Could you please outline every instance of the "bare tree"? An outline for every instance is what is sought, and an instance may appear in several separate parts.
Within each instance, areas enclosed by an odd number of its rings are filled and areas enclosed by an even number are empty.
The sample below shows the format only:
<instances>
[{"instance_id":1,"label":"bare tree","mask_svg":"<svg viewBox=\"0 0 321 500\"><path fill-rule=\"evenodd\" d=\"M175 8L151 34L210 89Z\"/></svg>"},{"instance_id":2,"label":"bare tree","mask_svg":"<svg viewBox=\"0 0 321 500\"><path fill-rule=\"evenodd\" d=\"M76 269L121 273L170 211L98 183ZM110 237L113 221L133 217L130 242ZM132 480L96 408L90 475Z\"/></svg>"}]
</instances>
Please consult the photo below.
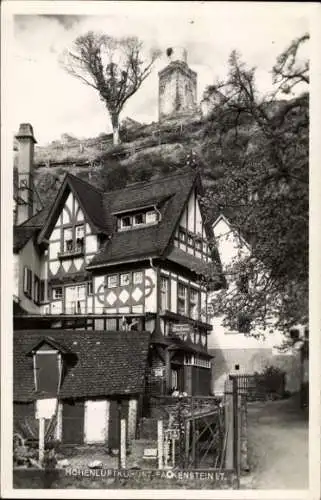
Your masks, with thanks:
<instances>
[{"instance_id":1,"label":"bare tree","mask_svg":"<svg viewBox=\"0 0 321 500\"><path fill-rule=\"evenodd\" d=\"M63 68L71 75L98 91L101 99L106 105L112 123L114 144L119 144L119 116L127 100L139 89L143 82L150 74L154 63L160 53L156 49L151 52L149 62L144 61L142 54L143 44L137 37L115 38L102 34L90 31L78 37L74 42L72 50L66 50L61 60Z\"/></svg>"},{"instance_id":2,"label":"bare tree","mask_svg":"<svg viewBox=\"0 0 321 500\"><path fill-rule=\"evenodd\" d=\"M277 90L281 90L285 94L289 94L295 86L296 87L298 83L309 84L309 59L304 59L299 62L298 52L310 38L309 34L305 33L291 42L289 46L279 55L272 71L273 81L274 84L279 86Z\"/></svg>"}]
</instances>

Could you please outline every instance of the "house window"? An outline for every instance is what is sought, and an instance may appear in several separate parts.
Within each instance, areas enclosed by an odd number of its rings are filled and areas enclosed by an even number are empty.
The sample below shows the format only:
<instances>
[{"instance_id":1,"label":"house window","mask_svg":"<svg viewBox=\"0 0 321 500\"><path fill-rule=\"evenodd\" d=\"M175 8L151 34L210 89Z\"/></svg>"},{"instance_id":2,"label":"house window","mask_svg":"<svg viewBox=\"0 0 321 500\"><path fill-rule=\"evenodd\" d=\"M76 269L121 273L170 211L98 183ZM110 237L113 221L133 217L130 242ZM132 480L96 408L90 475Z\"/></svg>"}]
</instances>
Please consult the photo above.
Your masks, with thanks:
<instances>
[{"instance_id":1,"label":"house window","mask_svg":"<svg viewBox=\"0 0 321 500\"><path fill-rule=\"evenodd\" d=\"M24 269L24 293L27 297L31 298L32 296L32 271L26 267Z\"/></svg>"},{"instance_id":2,"label":"house window","mask_svg":"<svg viewBox=\"0 0 321 500\"><path fill-rule=\"evenodd\" d=\"M66 287L65 294L65 312L68 314L81 314L85 313L86 303L86 285L77 285L79 286Z\"/></svg>"},{"instance_id":3,"label":"house window","mask_svg":"<svg viewBox=\"0 0 321 500\"><path fill-rule=\"evenodd\" d=\"M143 272L139 271L140 272L134 272L133 275L133 284L135 285L144 283L143 282Z\"/></svg>"},{"instance_id":4,"label":"house window","mask_svg":"<svg viewBox=\"0 0 321 500\"><path fill-rule=\"evenodd\" d=\"M35 302L38 303L40 302L40 280L38 276L36 274L34 277L34 288L33 297Z\"/></svg>"},{"instance_id":5,"label":"house window","mask_svg":"<svg viewBox=\"0 0 321 500\"><path fill-rule=\"evenodd\" d=\"M168 285L169 283L167 278L161 277L161 287L160 285L161 291L161 310L164 311L168 309L168 297L169 287Z\"/></svg>"},{"instance_id":6,"label":"house window","mask_svg":"<svg viewBox=\"0 0 321 500\"><path fill-rule=\"evenodd\" d=\"M202 241L200 239L196 239L195 242L195 249L199 251L203 250L202 249Z\"/></svg>"},{"instance_id":7,"label":"house window","mask_svg":"<svg viewBox=\"0 0 321 500\"><path fill-rule=\"evenodd\" d=\"M61 287L57 287L52 289L52 296L53 300L57 300L62 299L63 295L63 288Z\"/></svg>"},{"instance_id":8,"label":"house window","mask_svg":"<svg viewBox=\"0 0 321 500\"><path fill-rule=\"evenodd\" d=\"M118 275L111 275L107 277L107 287L110 288L114 288L118 286Z\"/></svg>"},{"instance_id":9,"label":"house window","mask_svg":"<svg viewBox=\"0 0 321 500\"><path fill-rule=\"evenodd\" d=\"M187 236L185 230L181 229L179 231L179 240L182 242L186 242L186 238Z\"/></svg>"},{"instance_id":10,"label":"house window","mask_svg":"<svg viewBox=\"0 0 321 500\"><path fill-rule=\"evenodd\" d=\"M187 287L184 285L180 283L178 285L178 305L177 309L179 314L186 315L187 313Z\"/></svg>"},{"instance_id":11,"label":"house window","mask_svg":"<svg viewBox=\"0 0 321 500\"><path fill-rule=\"evenodd\" d=\"M93 295L93 282L91 281L92 282L88 282L87 285L87 294L89 295Z\"/></svg>"},{"instance_id":12,"label":"house window","mask_svg":"<svg viewBox=\"0 0 321 500\"><path fill-rule=\"evenodd\" d=\"M73 249L73 239L72 228L68 228L63 230L63 237L64 251L67 252L71 252Z\"/></svg>"},{"instance_id":13,"label":"house window","mask_svg":"<svg viewBox=\"0 0 321 500\"><path fill-rule=\"evenodd\" d=\"M124 273L126 274L121 274L120 277L120 286L125 286L129 285L130 281L130 278L129 273Z\"/></svg>"},{"instance_id":14,"label":"house window","mask_svg":"<svg viewBox=\"0 0 321 500\"><path fill-rule=\"evenodd\" d=\"M145 214L143 213L139 213L141 214L136 214L134 217L134 223L135 227L137 225L145 224Z\"/></svg>"},{"instance_id":15,"label":"house window","mask_svg":"<svg viewBox=\"0 0 321 500\"><path fill-rule=\"evenodd\" d=\"M189 305L190 311L189 309L190 317L194 319L198 319L199 313L199 295L198 291L192 288L190 289L189 300Z\"/></svg>"},{"instance_id":16,"label":"house window","mask_svg":"<svg viewBox=\"0 0 321 500\"><path fill-rule=\"evenodd\" d=\"M186 354L185 356L184 363L186 365L194 365L195 363L195 356L190 354Z\"/></svg>"},{"instance_id":17,"label":"house window","mask_svg":"<svg viewBox=\"0 0 321 500\"><path fill-rule=\"evenodd\" d=\"M61 373L62 365L59 354L60 353L50 348L45 351L39 351L33 355L35 390L47 395L49 397L56 397L59 387L59 382Z\"/></svg>"},{"instance_id":18,"label":"house window","mask_svg":"<svg viewBox=\"0 0 321 500\"><path fill-rule=\"evenodd\" d=\"M39 298L39 302L41 303L45 301L45 280L40 280L40 285Z\"/></svg>"},{"instance_id":19,"label":"house window","mask_svg":"<svg viewBox=\"0 0 321 500\"><path fill-rule=\"evenodd\" d=\"M101 329L103 329L112 331L116 331L117 329L117 319L115 318L106 318L105 323L105 327Z\"/></svg>"},{"instance_id":20,"label":"house window","mask_svg":"<svg viewBox=\"0 0 321 500\"><path fill-rule=\"evenodd\" d=\"M79 251L83 251L84 249L84 226L82 225L80 226L76 226L76 235L75 233L76 239L76 250Z\"/></svg>"},{"instance_id":21,"label":"house window","mask_svg":"<svg viewBox=\"0 0 321 500\"><path fill-rule=\"evenodd\" d=\"M124 229L129 229L132 225L132 218L130 216L126 216L121 218L121 228Z\"/></svg>"},{"instance_id":22,"label":"house window","mask_svg":"<svg viewBox=\"0 0 321 500\"><path fill-rule=\"evenodd\" d=\"M156 213L155 211L148 211L146 214L146 224L149 224L157 222L157 218Z\"/></svg>"},{"instance_id":23,"label":"house window","mask_svg":"<svg viewBox=\"0 0 321 500\"><path fill-rule=\"evenodd\" d=\"M194 240L193 236L189 235L188 234L188 239L187 241L189 246L193 246L194 244Z\"/></svg>"}]
</instances>

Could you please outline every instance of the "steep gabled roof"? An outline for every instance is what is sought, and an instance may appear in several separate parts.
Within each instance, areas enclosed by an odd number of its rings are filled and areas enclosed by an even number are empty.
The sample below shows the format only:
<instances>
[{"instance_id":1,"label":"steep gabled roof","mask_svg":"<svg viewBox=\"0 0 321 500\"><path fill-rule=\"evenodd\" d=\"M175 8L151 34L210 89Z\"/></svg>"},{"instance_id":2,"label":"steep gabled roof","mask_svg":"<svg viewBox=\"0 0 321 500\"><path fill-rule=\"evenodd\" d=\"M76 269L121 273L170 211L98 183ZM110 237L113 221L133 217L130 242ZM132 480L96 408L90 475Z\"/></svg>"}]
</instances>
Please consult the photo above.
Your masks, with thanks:
<instances>
[{"instance_id":1,"label":"steep gabled roof","mask_svg":"<svg viewBox=\"0 0 321 500\"><path fill-rule=\"evenodd\" d=\"M46 221L48 217L50 210L51 206L47 206L20 225L15 227L25 227L42 228Z\"/></svg>"},{"instance_id":2,"label":"steep gabled roof","mask_svg":"<svg viewBox=\"0 0 321 500\"><path fill-rule=\"evenodd\" d=\"M65 351L73 356L73 363L67 364L67 370L62 383L60 394L60 398L90 398L90 397L137 394L144 390L144 381L150 338L150 332L129 332L53 330L20 330L14 333L14 402L26 402L35 400L37 396L34 386L33 364L29 352L37 345L49 337L55 345L64 346Z\"/></svg>"},{"instance_id":3,"label":"steep gabled roof","mask_svg":"<svg viewBox=\"0 0 321 500\"><path fill-rule=\"evenodd\" d=\"M32 238L39 232L40 228L36 227L20 226L15 226L13 229L13 252L16 253L20 252L21 249L26 245L28 241Z\"/></svg>"},{"instance_id":4,"label":"steep gabled roof","mask_svg":"<svg viewBox=\"0 0 321 500\"><path fill-rule=\"evenodd\" d=\"M229 227L231 232L233 232L239 236L243 245L246 247L250 249L251 248L251 244L254 240L253 235L243 230L241 230L233 225L233 216L230 214L229 216L227 215L228 211L223 211L225 212L220 212L217 217L214 221L212 226L214 231L214 227L221 221L225 221L223 222Z\"/></svg>"},{"instance_id":5,"label":"steep gabled roof","mask_svg":"<svg viewBox=\"0 0 321 500\"><path fill-rule=\"evenodd\" d=\"M91 269L128 261L152 257L166 257L171 250L173 235L193 189L196 189L198 194L203 195L202 187L199 174L188 168L184 168L175 174L145 182L139 182L118 190L103 192L86 182L70 174L67 174L51 208L42 212L25 223L23 227L29 227L33 224L41 224L41 230L38 237L38 244L47 238L55 224L69 193L73 192L94 232L100 232L110 236L86 268ZM147 225L131 230L117 232L117 219L116 214L138 210L144 207L155 207L160 216L160 221L156 224ZM206 229L208 236L212 237L211 227L207 224ZM198 269L202 265L194 259L193 266ZM48 220L43 220L46 213ZM186 262L187 267L192 263Z\"/></svg>"},{"instance_id":6,"label":"steep gabled roof","mask_svg":"<svg viewBox=\"0 0 321 500\"><path fill-rule=\"evenodd\" d=\"M57 341L54 337L50 336L45 336L33 346L27 355L31 355L40 349L43 345L47 345L53 349L58 351L63 354L66 354L70 352L62 343Z\"/></svg>"},{"instance_id":7,"label":"steep gabled roof","mask_svg":"<svg viewBox=\"0 0 321 500\"><path fill-rule=\"evenodd\" d=\"M61 186L54 202L49 211L48 217L38 238L38 243L41 243L47 236L53 228L62 209L63 204L66 200L71 191L77 199L81 208L87 217L87 221L91 225L94 232L108 232L103 205L102 192L90 184L71 174L67 173Z\"/></svg>"},{"instance_id":8,"label":"steep gabled roof","mask_svg":"<svg viewBox=\"0 0 321 500\"><path fill-rule=\"evenodd\" d=\"M163 256L167 248L196 180L195 174L189 169L178 174L162 178L146 183L139 183L120 190L105 194L105 206L109 206L110 214L125 210L130 210L154 202L161 215L161 221L157 224L123 232L115 232L112 237L100 250L89 264L88 269L106 264L110 264L141 256Z\"/></svg>"}]
</instances>

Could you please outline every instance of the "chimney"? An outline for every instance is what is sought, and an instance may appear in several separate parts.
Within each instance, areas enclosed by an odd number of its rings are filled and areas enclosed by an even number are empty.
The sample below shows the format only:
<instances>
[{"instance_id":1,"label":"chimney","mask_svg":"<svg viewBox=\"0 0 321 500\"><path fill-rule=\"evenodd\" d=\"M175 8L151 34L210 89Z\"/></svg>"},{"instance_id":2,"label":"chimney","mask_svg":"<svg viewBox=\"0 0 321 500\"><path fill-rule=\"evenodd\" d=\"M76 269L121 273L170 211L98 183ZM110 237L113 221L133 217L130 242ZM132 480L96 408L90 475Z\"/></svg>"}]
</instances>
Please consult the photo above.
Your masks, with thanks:
<instances>
[{"instance_id":1,"label":"chimney","mask_svg":"<svg viewBox=\"0 0 321 500\"><path fill-rule=\"evenodd\" d=\"M16 213L16 223L17 225L21 224L34 215L34 194L33 171L34 149L34 145L36 142L31 124L27 123L20 124L18 133L16 136L18 147L18 183L17 190Z\"/></svg>"}]
</instances>

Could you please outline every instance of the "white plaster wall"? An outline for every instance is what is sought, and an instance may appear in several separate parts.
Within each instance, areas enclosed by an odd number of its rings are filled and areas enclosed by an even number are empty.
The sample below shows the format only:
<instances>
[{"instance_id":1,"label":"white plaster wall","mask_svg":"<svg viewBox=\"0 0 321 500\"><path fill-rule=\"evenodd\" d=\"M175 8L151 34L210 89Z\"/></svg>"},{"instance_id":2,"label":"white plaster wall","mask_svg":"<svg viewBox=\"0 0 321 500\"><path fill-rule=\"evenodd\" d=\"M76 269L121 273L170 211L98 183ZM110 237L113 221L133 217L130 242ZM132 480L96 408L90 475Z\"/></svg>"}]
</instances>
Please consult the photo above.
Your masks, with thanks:
<instances>
[{"instance_id":1,"label":"white plaster wall","mask_svg":"<svg viewBox=\"0 0 321 500\"><path fill-rule=\"evenodd\" d=\"M89 234L88 236L86 233L86 238L85 245L86 253L92 253L97 252L98 248L98 244L97 237L98 236Z\"/></svg>"},{"instance_id":2,"label":"white plaster wall","mask_svg":"<svg viewBox=\"0 0 321 500\"><path fill-rule=\"evenodd\" d=\"M50 305L51 309L51 314L61 314L63 311L63 305L61 300L59 301L52 301Z\"/></svg>"},{"instance_id":3,"label":"white plaster wall","mask_svg":"<svg viewBox=\"0 0 321 500\"><path fill-rule=\"evenodd\" d=\"M137 416L137 399L130 398L129 402L128 417L128 438L130 439L134 439L135 437L136 432Z\"/></svg>"},{"instance_id":4,"label":"white plaster wall","mask_svg":"<svg viewBox=\"0 0 321 500\"><path fill-rule=\"evenodd\" d=\"M194 216L195 208L194 210L195 196L195 192L194 189L188 201L188 228L186 228L190 231L195 232L194 221Z\"/></svg>"},{"instance_id":5,"label":"white plaster wall","mask_svg":"<svg viewBox=\"0 0 321 500\"><path fill-rule=\"evenodd\" d=\"M108 432L109 408L109 404L108 400L87 400L85 403L84 426L84 442L89 444L92 443L102 443L106 442Z\"/></svg>"},{"instance_id":6,"label":"white plaster wall","mask_svg":"<svg viewBox=\"0 0 321 500\"><path fill-rule=\"evenodd\" d=\"M58 257L58 253L59 253L61 249L60 245L60 241L58 242L51 242L49 246L49 259L57 259Z\"/></svg>"},{"instance_id":7,"label":"white plaster wall","mask_svg":"<svg viewBox=\"0 0 321 500\"><path fill-rule=\"evenodd\" d=\"M67 224L71 222L71 218L69 214L65 208L63 208L62 213L62 222L63 224Z\"/></svg>"},{"instance_id":8,"label":"white plaster wall","mask_svg":"<svg viewBox=\"0 0 321 500\"><path fill-rule=\"evenodd\" d=\"M99 287L104 284L104 276L94 276L93 279L93 285L94 293L97 293Z\"/></svg>"},{"instance_id":9,"label":"white plaster wall","mask_svg":"<svg viewBox=\"0 0 321 500\"><path fill-rule=\"evenodd\" d=\"M179 225L197 234L197 233L202 234L202 218L198 199L196 200L195 211L194 209L195 195L195 189L191 194L188 201L187 205L182 215L180 220ZM194 212L194 211L196 212L196 217ZM188 214L186 215L187 210ZM178 235L178 232L175 234Z\"/></svg>"},{"instance_id":10,"label":"white plaster wall","mask_svg":"<svg viewBox=\"0 0 321 500\"><path fill-rule=\"evenodd\" d=\"M27 267L40 278L43 273L44 262L43 258L39 256L31 238L28 242L20 252L15 258L14 263L16 269L14 289L20 301L20 306L29 312L37 313L41 312L39 306L36 304L25 295L23 290L24 282L24 267ZM35 285L32 283L32 287Z\"/></svg>"},{"instance_id":11,"label":"white plaster wall","mask_svg":"<svg viewBox=\"0 0 321 500\"><path fill-rule=\"evenodd\" d=\"M199 203L197 199L196 208L196 233L202 233L202 228L203 226L201 213Z\"/></svg>"},{"instance_id":12,"label":"white plaster wall","mask_svg":"<svg viewBox=\"0 0 321 500\"><path fill-rule=\"evenodd\" d=\"M67 201L66 199L65 206L69 208L71 215L73 212L73 201L74 197L72 193L71 192L68 196Z\"/></svg>"},{"instance_id":13,"label":"white plaster wall","mask_svg":"<svg viewBox=\"0 0 321 500\"><path fill-rule=\"evenodd\" d=\"M60 240L61 235L60 228L54 228L50 236L49 241L58 240Z\"/></svg>"},{"instance_id":14,"label":"white plaster wall","mask_svg":"<svg viewBox=\"0 0 321 500\"><path fill-rule=\"evenodd\" d=\"M170 303L171 310L172 312L177 313L177 283L176 279L171 278L173 279L170 280L171 292L170 296L171 300L171 305Z\"/></svg>"},{"instance_id":15,"label":"white plaster wall","mask_svg":"<svg viewBox=\"0 0 321 500\"><path fill-rule=\"evenodd\" d=\"M227 349L236 348L250 349L265 348L272 348L281 345L284 338L280 331L274 330L272 334L267 333L264 340L263 338L257 339L252 336L248 336L237 332L233 333L233 331L223 325L223 317L214 317L211 322L213 326L213 328L208 338L208 348L215 348Z\"/></svg>"},{"instance_id":16,"label":"white plaster wall","mask_svg":"<svg viewBox=\"0 0 321 500\"><path fill-rule=\"evenodd\" d=\"M76 208L75 210L75 214L77 213L77 219L76 217L77 222L81 222L84 221L84 214L82 210L80 208L78 212L78 213L76 212Z\"/></svg>"},{"instance_id":17,"label":"white plaster wall","mask_svg":"<svg viewBox=\"0 0 321 500\"><path fill-rule=\"evenodd\" d=\"M250 251L246 244L241 242L239 237L231 230L229 225L222 218L213 228L217 246L219 253L223 269L232 264L235 259L243 259L249 255Z\"/></svg>"},{"instance_id":18,"label":"white plaster wall","mask_svg":"<svg viewBox=\"0 0 321 500\"><path fill-rule=\"evenodd\" d=\"M223 317L216 317L212 319L213 329L208 339L208 344L209 348L213 348L230 349L234 348L253 349L268 349L281 345L284 339L283 334L274 327L274 332L270 334L267 332L264 338L257 339L231 330L223 325ZM241 239L235 232L231 230L230 226L225 219L220 219L218 223L213 227L217 245L223 269L225 269L232 264L245 258L250 254L250 249L244 240ZM210 302L215 301L215 292L208 297ZM236 286L235 282L229 279L229 287L232 288ZM271 325L273 328L273 323L275 319L271 318ZM254 332L259 334L259 331Z\"/></svg>"}]
</instances>

